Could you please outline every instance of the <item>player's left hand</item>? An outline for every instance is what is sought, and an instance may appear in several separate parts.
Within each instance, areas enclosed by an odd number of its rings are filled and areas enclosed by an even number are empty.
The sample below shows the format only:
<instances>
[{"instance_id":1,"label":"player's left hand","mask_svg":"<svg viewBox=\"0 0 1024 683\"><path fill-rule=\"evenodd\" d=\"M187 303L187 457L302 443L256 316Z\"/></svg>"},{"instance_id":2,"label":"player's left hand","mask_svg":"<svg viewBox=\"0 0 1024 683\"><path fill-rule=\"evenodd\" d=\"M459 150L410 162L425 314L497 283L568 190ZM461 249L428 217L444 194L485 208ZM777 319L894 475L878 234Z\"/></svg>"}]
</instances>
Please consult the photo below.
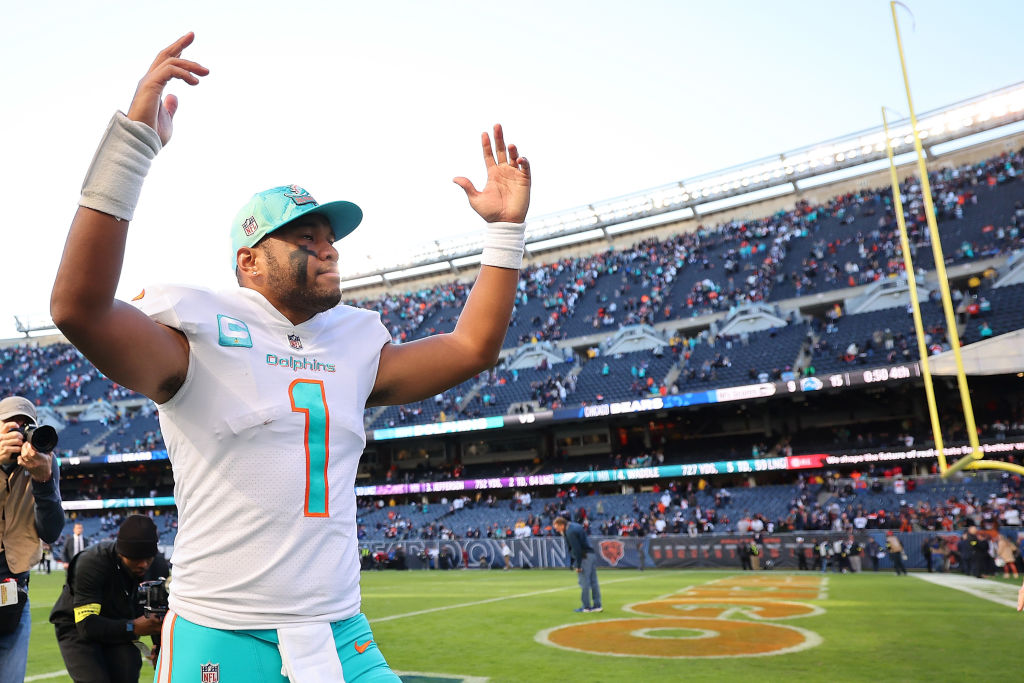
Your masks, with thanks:
<instances>
[{"instance_id":1,"label":"player's left hand","mask_svg":"<svg viewBox=\"0 0 1024 683\"><path fill-rule=\"evenodd\" d=\"M1018 595L1017 611L1021 611L1024 610L1024 584L1019 590Z\"/></svg>"},{"instance_id":2,"label":"player's left hand","mask_svg":"<svg viewBox=\"0 0 1024 683\"><path fill-rule=\"evenodd\" d=\"M453 179L465 192L472 208L487 222L506 222L521 223L525 221L530 201L531 177L530 164L526 158L520 156L515 145L505 145L501 124L495 124L494 129L494 148L486 131L481 136L484 160L487 172L487 182L482 191L478 191L468 178L458 177Z\"/></svg>"},{"instance_id":3,"label":"player's left hand","mask_svg":"<svg viewBox=\"0 0 1024 683\"><path fill-rule=\"evenodd\" d=\"M51 465L51 458L49 454L44 454L37 451L28 441L22 444L21 452L16 462L23 467L29 472L33 479L40 482L44 482L49 480L52 474Z\"/></svg>"},{"instance_id":4,"label":"player's left hand","mask_svg":"<svg viewBox=\"0 0 1024 683\"><path fill-rule=\"evenodd\" d=\"M127 114L127 118L146 124L157 132L163 145L167 145L171 137L173 128L172 119L178 108L177 96L172 95L163 98L163 90L171 80L178 79L192 86L199 84L199 77L209 75L209 69L193 61L181 58L182 52L194 41L194 33L189 32L159 53L146 74L140 81Z\"/></svg>"}]
</instances>

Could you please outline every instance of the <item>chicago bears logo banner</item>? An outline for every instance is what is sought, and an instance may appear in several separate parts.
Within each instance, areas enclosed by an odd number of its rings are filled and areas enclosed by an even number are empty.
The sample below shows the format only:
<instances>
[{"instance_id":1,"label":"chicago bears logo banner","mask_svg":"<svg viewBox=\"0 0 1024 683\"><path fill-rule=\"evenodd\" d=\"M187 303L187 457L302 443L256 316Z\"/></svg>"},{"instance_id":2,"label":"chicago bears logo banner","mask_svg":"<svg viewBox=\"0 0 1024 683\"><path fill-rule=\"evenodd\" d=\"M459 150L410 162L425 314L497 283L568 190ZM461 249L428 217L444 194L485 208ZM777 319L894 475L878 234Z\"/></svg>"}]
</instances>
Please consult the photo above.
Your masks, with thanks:
<instances>
[{"instance_id":1,"label":"chicago bears logo banner","mask_svg":"<svg viewBox=\"0 0 1024 683\"><path fill-rule=\"evenodd\" d=\"M623 542L616 540L602 540L599 544L600 552L601 556L607 561L609 565L613 567L617 565L619 561L624 555L624 551Z\"/></svg>"}]
</instances>

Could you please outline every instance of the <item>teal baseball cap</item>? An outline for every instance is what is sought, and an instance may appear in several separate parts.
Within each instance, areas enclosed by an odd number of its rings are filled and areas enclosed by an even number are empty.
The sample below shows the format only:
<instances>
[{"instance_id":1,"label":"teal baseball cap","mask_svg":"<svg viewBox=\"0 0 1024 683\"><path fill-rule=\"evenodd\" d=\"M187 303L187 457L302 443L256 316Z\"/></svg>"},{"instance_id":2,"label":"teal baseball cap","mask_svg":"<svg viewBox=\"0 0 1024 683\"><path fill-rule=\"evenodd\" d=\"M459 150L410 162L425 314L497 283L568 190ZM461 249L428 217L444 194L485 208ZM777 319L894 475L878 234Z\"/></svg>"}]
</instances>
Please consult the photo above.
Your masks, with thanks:
<instances>
[{"instance_id":1,"label":"teal baseball cap","mask_svg":"<svg viewBox=\"0 0 1024 683\"><path fill-rule=\"evenodd\" d=\"M238 250L243 247L253 247L268 234L303 216L313 214L322 216L328 220L334 233L335 240L339 240L351 233L361 222L363 215L361 210L356 204L345 201L335 201L320 205L304 188L294 184L273 188L257 193L236 214L231 227L232 257L232 270L236 268Z\"/></svg>"}]
</instances>

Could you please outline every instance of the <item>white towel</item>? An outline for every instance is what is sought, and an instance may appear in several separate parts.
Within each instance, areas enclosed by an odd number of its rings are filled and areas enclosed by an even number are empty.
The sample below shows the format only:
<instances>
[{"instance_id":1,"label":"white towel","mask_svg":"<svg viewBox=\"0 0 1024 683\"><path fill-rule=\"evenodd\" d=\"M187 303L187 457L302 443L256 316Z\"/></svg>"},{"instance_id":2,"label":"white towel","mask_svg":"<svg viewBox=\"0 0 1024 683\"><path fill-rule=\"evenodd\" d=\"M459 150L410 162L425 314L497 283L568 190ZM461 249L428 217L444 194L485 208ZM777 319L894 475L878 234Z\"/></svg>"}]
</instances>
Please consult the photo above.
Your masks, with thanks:
<instances>
[{"instance_id":1,"label":"white towel","mask_svg":"<svg viewBox=\"0 0 1024 683\"><path fill-rule=\"evenodd\" d=\"M344 683L342 668L333 635L332 626L328 623L291 626L277 629L279 643L278 647L282 658L282 675L287 676L290 683Z\"/></svg>"}]
</instances>

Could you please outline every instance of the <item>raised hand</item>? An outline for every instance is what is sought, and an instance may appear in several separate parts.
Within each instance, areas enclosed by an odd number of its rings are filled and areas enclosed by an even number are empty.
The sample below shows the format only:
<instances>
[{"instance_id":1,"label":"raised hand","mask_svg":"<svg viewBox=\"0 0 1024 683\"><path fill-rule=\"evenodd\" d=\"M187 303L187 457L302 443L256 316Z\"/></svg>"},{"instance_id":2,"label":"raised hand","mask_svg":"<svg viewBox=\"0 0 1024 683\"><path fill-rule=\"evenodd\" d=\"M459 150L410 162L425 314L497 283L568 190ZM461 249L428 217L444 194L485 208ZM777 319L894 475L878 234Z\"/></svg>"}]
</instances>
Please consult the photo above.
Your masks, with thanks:
<instances>
[{"instance_id":1,"label":"raised hand","mask_svg":"<svg viewBox=\"0 0 1024 683\"><path fill-rule=\"evenodd\" d=\"M175 78L182 80L190 85L196 85L200 82L198 76L207 76L210 70L195 62L180 58L183 50L194 41L194 33L190 32L159 53L146 74L140 81L127 114L128 118L148 125L157 132L164 146L169 142L172 132L172 119L178 107L177 96L170 95L163 99L163 91L168 82Z\"/></svg>"},{"instance_id":2,"label":"raised hand","mask_svg":"<svg viewBox=\"0 0 1024 683\"><path fill-rule=\"evenodd\" d=\"M492 147L490 138L486 132L481 137L484 159L487 172L487 182L482 191L478 191L470 180L464 177L457 177L453 179L465 192L472 208L487 222L499 221L521 223L525 221L530 201L531 175L530 165L526 157L520 157L516 146L509 144L506 150L501 124L495 124L494 129L494 147Z\"/></svg>"}]
</instances>

